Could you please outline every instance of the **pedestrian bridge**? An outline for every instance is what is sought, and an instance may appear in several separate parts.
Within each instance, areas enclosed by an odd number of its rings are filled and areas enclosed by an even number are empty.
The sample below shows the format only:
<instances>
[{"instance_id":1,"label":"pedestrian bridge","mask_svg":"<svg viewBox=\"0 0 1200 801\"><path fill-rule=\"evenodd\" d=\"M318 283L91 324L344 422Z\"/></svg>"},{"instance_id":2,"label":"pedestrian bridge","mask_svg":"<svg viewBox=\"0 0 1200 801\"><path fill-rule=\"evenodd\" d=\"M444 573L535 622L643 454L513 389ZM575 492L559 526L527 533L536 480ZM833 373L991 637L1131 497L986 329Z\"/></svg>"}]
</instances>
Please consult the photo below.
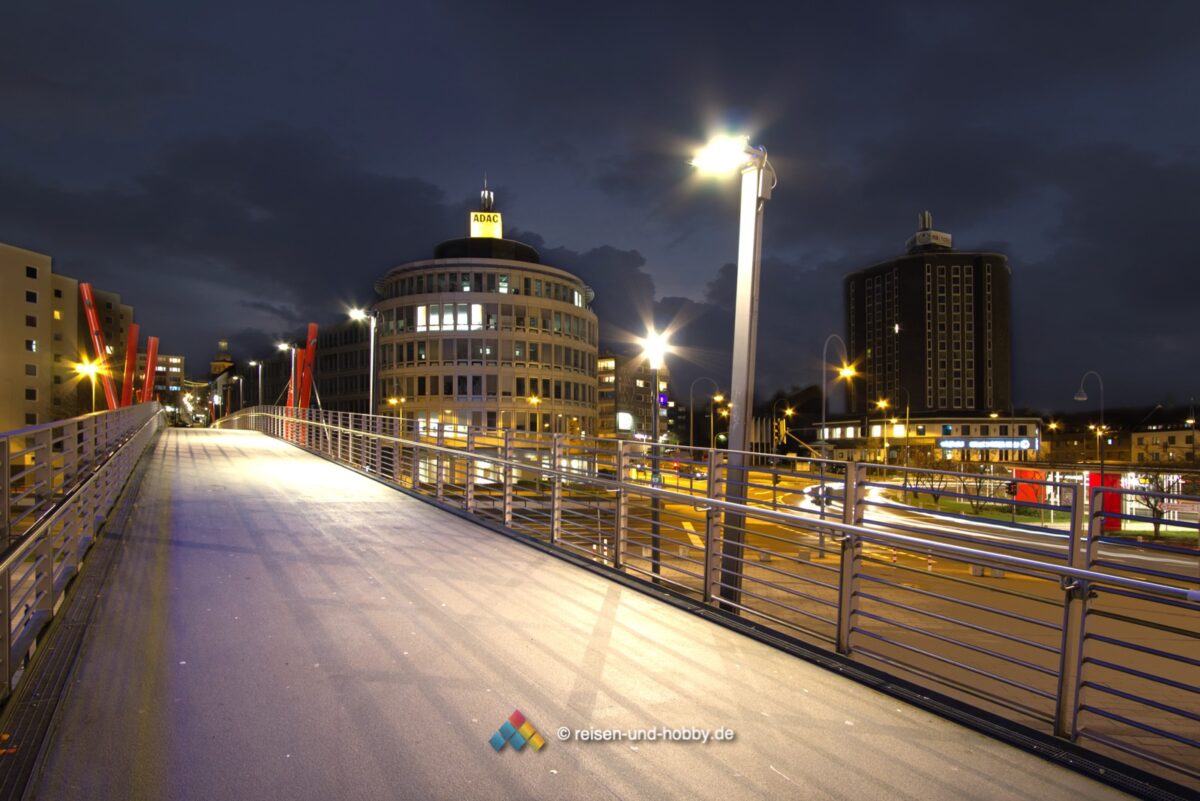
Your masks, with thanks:
<instances>
[{"instance_id":1,"label":"pedestrian bridge","mask_svg":"<svg viewBox=\"0 0 1200 801\"><path fill-rule=\"evenodd\" d=\"M490 484L494 464L461 474L448 456L424 462L353 445L357 471L297 447L297 431L165 429L151 416L107 447L111 454L145 448L121 499L109 480L114 508L65 605L58 599L59 569L83 549L59 547L104 504L94 499L84 512L34 514L50 530L44 552L9 550L9 605L33 601L17 618L29 626L40 613L57 616L26 659L8 665L17 690L5 711L4 789L36 799L720 798L1117 799L1126 793L1062 766L1094 755L1038 738L1004 727L982 712L969 727L930 710L903 680L893 682L832 652L825 658L782 627L750 626L767 616L744 595L694 599L671 576L687 569L684 552L662 543L686 528L665 489L645 530L610 542L562 522L587 505L566 485L550 489L549 515L560 515L555 541L514 534L541 490L513 480ZM489 741L517 709L529 724L530 745ZM609 515L639 518L639 507L626 497L594 500L603 532ZM1124 789L1149 793L1155 778L1130 768ZM97 492L84 483L58 487L58 510L77 492ZM741 592L773 598L747 568ZM417 498L424 472L442 503ZM446 507L466 492L474 518ZM835 577L856 558L829 553ZM1020 568L1020 557L997 556L989 567ZM1172 768L1186 751L1159 752ZM399 472L417 478L407 487L392 486ZM627 569L645 558L645 582ZM10 654L25 644L10 626ZM747 524L744 547L755 549L754 528ZM337 431L317 432L332 449ZM781 579L773 592L799 591Z\"/></svg>"}]
</instances>

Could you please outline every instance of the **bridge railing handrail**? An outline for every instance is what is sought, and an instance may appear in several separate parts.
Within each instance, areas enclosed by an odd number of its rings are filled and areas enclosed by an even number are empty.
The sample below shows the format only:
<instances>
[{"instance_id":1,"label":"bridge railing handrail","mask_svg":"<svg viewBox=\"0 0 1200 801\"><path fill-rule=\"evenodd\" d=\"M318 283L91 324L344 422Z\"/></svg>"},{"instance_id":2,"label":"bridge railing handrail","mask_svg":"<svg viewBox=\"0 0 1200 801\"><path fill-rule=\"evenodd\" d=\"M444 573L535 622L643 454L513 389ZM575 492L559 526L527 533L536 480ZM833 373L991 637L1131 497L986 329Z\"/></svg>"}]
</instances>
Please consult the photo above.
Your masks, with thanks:
<instances>
[{"instance_id":1,"label":"bridge railing handrail","mask_svg":"<svg viewBox=\"0 0 1200 801\"><path fill-rule=\"evenodd\" d=\"M37 639L58 610L60 597L77 573L87 551L140 456L162 424L162 410L158 403L148 403L0 433L0 543L3 547L0 563L0 609L5 612L0 638L0 701L7 697ZM14 492L14 478L21 486Z\"/></svg>"},{"instance_id":2,"label":"bridge railing handrail","mask_svg":"<svg viewBox=\"0 0 1200 801\"><path fill-rule=\"evenodd\" d=\"M1065 578L1107 583L1112 585L1200 604L1200 588L1194 590L1106 573L981 550L925 538L831 520L819 521L793 513L749 506L741 502L709 497L703 500L702 506L797 526L826 528L835 535L869 536L873 539L946 555L969 557L974 560L984 560L999 567L1034 569ZM506 467L534 471L552 478L583 482L613 490L628 489L630 484L610 479L488 455L480 455L479 460ZM367 432L323 421L305 420L308 425L339 432L360 435L365 433L374 439L395 444L421 448L432 452L460 456L464 453L461 449L381 433ZM635 489L639 494L677 503L692 503L697 499L693 496L649 485L638 484ZM294 422L300 418L272 412L258 412L248 408L243 413L261 415L286 422Z\"/></svg>"},{"instance_id":3,"label":"bridge railing handrail","mask_svg":"<svg viewBox=\"0 0 1200 801\"><path fill-rule=\"evenodd\" d=\"M1065 529L987 522L980 536L1002 531L1001 539L982 540L968 528L948 533L933 523L961 525L966 517L919 512L896 522L879 515L903 505L867 498L882 482L866 478L882 465L842 462L835 517L777 500L779 485L787 478L786 494L806 495L801 473L785 473L770 466L727 465L720 451L690 449L691 473L670 475L669 464L681 460L644 443L470 428L421 431L391 417L258 406L221 419L218 426L261 431L442 504L714 607L1026 725L1200 789L1200 741L1187 727L1200 717L1200 686L1189 676L1200 641L1200 550L1115 541L1105 533L1105 515L1094 499L1088 514L1082 485L1059 484L1059 500L1068 511ZM1009 534L1037 540L1030 545L1002 544ZM917 490L886 484L895 494ZM831 489L821 477L819 496Z\"/></svg>"}]
</instances>

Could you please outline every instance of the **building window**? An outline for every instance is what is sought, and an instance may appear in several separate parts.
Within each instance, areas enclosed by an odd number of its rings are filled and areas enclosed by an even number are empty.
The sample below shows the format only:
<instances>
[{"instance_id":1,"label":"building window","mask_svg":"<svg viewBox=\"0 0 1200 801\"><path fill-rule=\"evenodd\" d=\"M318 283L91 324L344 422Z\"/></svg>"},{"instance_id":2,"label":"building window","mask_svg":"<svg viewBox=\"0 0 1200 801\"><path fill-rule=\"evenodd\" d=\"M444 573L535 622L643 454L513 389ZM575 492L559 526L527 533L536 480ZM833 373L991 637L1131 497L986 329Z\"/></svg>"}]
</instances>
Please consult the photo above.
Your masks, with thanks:
<instances>
[{"instance_id":1,"label":"building window","mask_svg":"<svg viewBox=\"0 0 1200 801\"><path fill-rule=\"evenodd\" d=\"M37 352L37 339L26 339L25 342L25 349L29 352Z\"/></svg>"},{"instance_id":2,"label":"building window","mask_svg":"<svg viewBox=\"0 0 1200 801\"><path fill-rule=\"evenodd\" d=\"M24 392L25 400L30 401L37 401L37 390L34 388L26 388Z\"/></svg>"},{"instance_id":3,"label":"building window","mask_svg":"<svg viewBox=\"0 0 1200 801\"><path fill-rule=\"evenodd\" d=\"M37 327L37 317L34 315L26 315L25 320L26 326L31 327Z\"/></svg>"},{"instance_id":4,"label":"building window","mask_svg":"<svg viewBox=\"0 0 1200 801\"><path fill-rule=\"evenodd\" d=\"M33 364L25 364L25 376L37 376L37 366Z\"/></svg>"},{"instance_id":5,"label":"building window","mask_svg":"<svg viewBox=\"0 0 1200 801\"><path fill-rule=\"evenodd\" d=\"M36 291L27 290L25 293L25 298L26 302L31 303L38 303L38 295Z\"/></svg>"},{"instance_id":6,"label":"building window","mask_svg":"<svg viewBox=\"0 0 1200 801\"><path fill-rule=\"evenodd\" d=\"M32 279L36 279L38 276L38 269L33 266L26 266L26 277Z\"/></svg>"},{"instance_id":7,"label":"building window","mask_svg":"<svg viewBox=\"0 0 1200 801\"><path fill-rule=\"evenodd\" d=\"M60 300L63 296L62 291L61 289L54 289L53 292L55 298L60 298Z\"/></svg>"},{"instance_id":8,"label":"building window","mask_svg":"<svg viewBox=\"0 0 1200 801\"><path fill-rule=\"evenodd\" d=\"M25 413L25 421L26 425L36 425L38 421L36 413Z\"/></svg>"}]
</instances>

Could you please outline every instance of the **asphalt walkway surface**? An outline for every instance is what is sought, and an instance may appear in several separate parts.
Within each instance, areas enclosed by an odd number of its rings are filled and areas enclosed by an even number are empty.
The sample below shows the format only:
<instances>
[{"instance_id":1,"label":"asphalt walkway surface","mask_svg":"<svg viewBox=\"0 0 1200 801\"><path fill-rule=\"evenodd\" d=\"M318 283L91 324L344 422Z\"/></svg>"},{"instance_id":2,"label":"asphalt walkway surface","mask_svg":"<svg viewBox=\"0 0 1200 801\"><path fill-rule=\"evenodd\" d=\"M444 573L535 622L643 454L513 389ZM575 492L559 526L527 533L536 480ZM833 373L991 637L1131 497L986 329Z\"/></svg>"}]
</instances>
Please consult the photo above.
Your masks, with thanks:
<instances>
[{"instance_id":1,"label":"asphalt walkway surface","mask_svg":"<svg viewBox=\"0 0 1200 801\"><path fill-rule=\"evenodd\" d=\"M954 799L1116 799L1128 796L473 524L276 440L255 433L170 429L160 439L86 640L30 795L47 801L185 800L608 799ZM516 709L546 742L497 752L488 742ZM582 741L581 730L622 732L624 740ZM707 730L709 742L663 740L664 733L693 737ZM716 731L733 731L732 740L715 741ZM651 730L655 739L628 739Z\"/></svg>"}]
</instances>

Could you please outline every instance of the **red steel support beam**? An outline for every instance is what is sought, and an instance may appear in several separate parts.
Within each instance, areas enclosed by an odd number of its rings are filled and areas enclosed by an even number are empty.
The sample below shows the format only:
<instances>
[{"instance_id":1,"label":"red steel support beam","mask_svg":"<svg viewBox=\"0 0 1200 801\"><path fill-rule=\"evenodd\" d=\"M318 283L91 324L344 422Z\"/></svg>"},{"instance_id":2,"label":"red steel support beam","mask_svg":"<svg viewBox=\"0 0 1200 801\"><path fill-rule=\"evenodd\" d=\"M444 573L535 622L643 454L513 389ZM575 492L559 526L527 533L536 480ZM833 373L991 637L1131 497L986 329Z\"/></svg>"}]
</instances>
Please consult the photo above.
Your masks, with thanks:
<instances>
[{"instance_id":1,"label":"red steel support beam","mask_svg":"<svg viewBox=\"0 0 1200 801\"><path fill-rule=\"evenodd\" d=\"M126 407L131 405L133 401L133 387L135 378L139 331L139 325L131 322L129 329L121 394L121 406Z\"/></svg>"},{"instance_id":2,"label":"red steel support beam","mask_svg":"<svg viewBox=\"0 0 1200 801\"><path fill-rule=\"evenodd\" d=\"M316 323L310 323L308 327L304 365L303 377L300 383L301 392L299 404L300 408L305 409L309 407L313 381L318 327Z\"/></svg>"},{"instance_id":3,"label":"red steel support beam","mask_svg":"<svg viewBox=\"0 0 1200 801\"><path fill-rule=\"evenodd\" d=\"M79 286L95 354L95 360L99 369L108 409L112 410L118 408L118 400L114 384L107 368L108 355L103 333L98 320L98 315L95 308L93 292L90 283L81 282Z\"/></svg>"},{"instance_id":4,"label":"red steel support beam","mask_svg":"<svg viewBox=\"0 0 1200 801\"><path fill-rule=\"evenodd\" d=\"M141 402L145 403L154 400L154 388L156 376L157 357L158 349L158 337L147 337L147 354L146 367L142 390Z\"/></svg>"}]
</instances>

